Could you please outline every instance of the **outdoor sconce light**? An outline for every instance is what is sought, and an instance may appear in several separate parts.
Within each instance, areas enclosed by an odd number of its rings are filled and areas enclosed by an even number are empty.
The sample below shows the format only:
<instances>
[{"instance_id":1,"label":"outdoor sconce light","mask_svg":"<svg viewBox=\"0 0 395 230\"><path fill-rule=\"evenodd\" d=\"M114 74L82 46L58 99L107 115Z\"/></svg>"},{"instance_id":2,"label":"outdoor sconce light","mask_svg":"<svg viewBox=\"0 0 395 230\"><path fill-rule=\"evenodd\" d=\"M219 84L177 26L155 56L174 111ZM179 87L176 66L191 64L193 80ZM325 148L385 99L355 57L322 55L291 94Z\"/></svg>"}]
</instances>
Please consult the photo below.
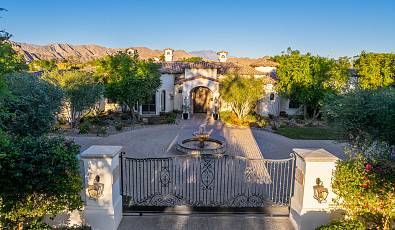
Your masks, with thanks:
<instances>
[{"instance_id":1,"label":"outdoor sconce light","mask_svg":"<svg viewBox=\"0 0 395 230\"><path fill-rule=\"evenodd\" d=\"M100 176L96 175L96 176L92 185L88 185L88 194L90 199L96 200L103 195L104 184L102 183L100 183Z\"/></svg>"},{"instance_id":2,"label":"outdoor sconce light","mask_svg":"<svg viewBox=\"0 0 395 230\"><path fill-rule=\"evenodd\" d=\"M326 203L326 201L328 194L328 189L323 186L323 183L320 178L317 178L316 180L316 184L317 185L313 186L314 191L314 195L313 197L320 203Z\"/></svg>"}]
</instances>

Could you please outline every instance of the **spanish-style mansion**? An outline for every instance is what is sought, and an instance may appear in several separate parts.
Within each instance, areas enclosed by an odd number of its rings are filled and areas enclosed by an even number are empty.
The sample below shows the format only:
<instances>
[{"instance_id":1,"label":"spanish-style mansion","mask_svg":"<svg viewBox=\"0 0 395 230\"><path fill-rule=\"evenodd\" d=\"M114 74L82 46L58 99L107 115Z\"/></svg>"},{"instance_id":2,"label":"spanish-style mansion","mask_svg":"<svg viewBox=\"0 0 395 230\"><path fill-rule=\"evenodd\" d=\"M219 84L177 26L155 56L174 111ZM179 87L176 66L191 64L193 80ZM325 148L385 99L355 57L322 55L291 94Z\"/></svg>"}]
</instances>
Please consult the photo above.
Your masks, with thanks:
<instances>
[{"instance_id":1,"label":"spanish-style mansion","mask_svg":"<svg viewBox=\"0 0 395 230\"><path fill-rule=\"evenodd\" d=\"M214 108L224 109L224 105L221 104L219 89L219 80L229 73L237 73L241 75L254 76L258 78L264 78L265 85L262 93L262 97L257 104L256 112L262 115L269 115L267 114L279 115L282 111L290 115L295 114L299 106L295 103L289 103L288 99L280 97L274 90L274 85L276 82L276 76L275 71L278 64L272 61L268 60L259 61L250 65L243 65L232 62L227 62L228 58L228 52L224 51L217 52L218 61L214 62L210 61L189 62L173 61L173 56L174 50L168 48L164 50L164 61L160 62L157 60L161 65L160 71L162 84L149 103L139 106L138 110L141 115L158 115L162 112L171 112L175 110L181 111L187 107L190 114L199 113L212 113ZM130 47L126 52L131 55L138 51Z\"/></svg>"}]
</instances>

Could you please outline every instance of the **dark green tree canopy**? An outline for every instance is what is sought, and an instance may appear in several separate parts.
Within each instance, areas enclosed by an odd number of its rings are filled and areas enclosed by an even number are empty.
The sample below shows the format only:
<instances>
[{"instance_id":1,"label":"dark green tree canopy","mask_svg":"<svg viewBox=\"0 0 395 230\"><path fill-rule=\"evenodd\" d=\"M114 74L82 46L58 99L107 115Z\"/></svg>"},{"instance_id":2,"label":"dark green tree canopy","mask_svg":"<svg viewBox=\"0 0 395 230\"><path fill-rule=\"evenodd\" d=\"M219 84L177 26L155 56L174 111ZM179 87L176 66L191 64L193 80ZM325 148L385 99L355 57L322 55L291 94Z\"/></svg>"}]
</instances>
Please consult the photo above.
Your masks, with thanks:
<instances>
[{"instance_id":1,"label":"dark green tree canopy","mask_svg":"<svg viewBox=\"0 0 395 230\"><path fill-rule=\"evenodd\" d=\"M61 88L65 95L65 102L64 106L67 108L68 116L69 121L73 124L80 119L83 114L94 108L97 103L102 99L104 90L102 83L96 81L94 77L89 73L81 71L69 71L65 72L49 72L44 74L42 78L48 81Z\"/></svg>"},{"instance_id":2,"label":"dark green tree canopy","mask_svg":"<svg viewBox=\"0 0 395 230\"><path fill-rule=\"evenodd\" d=\"M31 135L38 136L49 131L55 120L55 116L59 111L63 94L59 88L45 81L26 73L22 73L20 74L11 74L6 76L6 85L11 94L11 95L3 99L2 108L3 112L0 118L2 128L13 134L22 136Z\"/></svg>"},{"instance_id":3,"label":"dark green tree canopy","mask_svg":"<svg viewBox=\"0 0 395 230\"><path fill-rule=\"evenodd\" d=\"M50 138L43 136L41 137L7 138L7 140L3 139L0 148L0 224L11 229L21 223L27 223L47 215L54 215L65 210L72 210L80 208L82 204L80 194L82 187L82 182L79 173L79 163L76 156L79 152L78 146L61 138Z\"/></svg>"},{"instance_id":4,"label":"dark green tree canopy","mask_svg":"<svg viewBox=\"0 0 395 230\"><path fill-rule=\"evenodd\" d=\"M134 114L133 109L135 105L144 103L147 99L148 101L161 85L159 69L159 65L150 60L143 60L139 59L138 55L131 56L125 53L118 53L112 56L107 56L98 62L99 67L98 67L96 75L105 83L105 92L107 97L115 99L120 103L127 106L132 114Z\"/></svg>"}]
</instances>

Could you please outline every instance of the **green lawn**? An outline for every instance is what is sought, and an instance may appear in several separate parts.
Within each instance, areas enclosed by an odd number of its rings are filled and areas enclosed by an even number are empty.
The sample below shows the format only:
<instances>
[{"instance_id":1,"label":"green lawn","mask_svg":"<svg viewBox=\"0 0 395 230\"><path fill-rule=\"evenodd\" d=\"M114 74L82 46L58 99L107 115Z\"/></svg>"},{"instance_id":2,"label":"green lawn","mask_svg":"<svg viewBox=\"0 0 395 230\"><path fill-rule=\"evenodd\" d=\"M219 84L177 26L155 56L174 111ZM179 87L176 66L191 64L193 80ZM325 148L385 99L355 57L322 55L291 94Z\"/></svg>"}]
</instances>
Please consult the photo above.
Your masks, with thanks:
<instances>
[{"instance_id":1,"label":"green lawn","mask_svg":"<svg viewBox=\"0 0 395 230\"><path fill-rule=\"evenodd\" d=\"M301 128L299 127L280 127L279 129L275 131L277 133L284 136L288 137L292 139L296 139L315 140L336 140L340 138L340 134L333 130L328 128L306 127Z\"/></svg>"}]
</instances>

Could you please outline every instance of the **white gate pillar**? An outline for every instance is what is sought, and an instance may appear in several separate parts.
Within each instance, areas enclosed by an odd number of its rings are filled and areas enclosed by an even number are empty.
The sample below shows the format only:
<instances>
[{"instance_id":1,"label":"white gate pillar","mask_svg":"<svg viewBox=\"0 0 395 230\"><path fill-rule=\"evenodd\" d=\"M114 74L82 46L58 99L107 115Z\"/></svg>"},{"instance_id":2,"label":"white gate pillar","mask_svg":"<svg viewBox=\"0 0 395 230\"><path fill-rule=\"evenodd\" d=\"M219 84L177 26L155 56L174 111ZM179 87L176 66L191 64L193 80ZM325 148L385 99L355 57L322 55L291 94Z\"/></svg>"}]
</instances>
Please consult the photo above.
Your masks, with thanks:
<instances>
[{"instance_id":1,"label":"white gate pillar","mask_svg":"<svg viewBox=\"0 0 395 230\"><path fill-rule=\"evenodd\" d=\"M84 207L85 222L92 227L93 230L116 230L121 222L122 216L122 197L120 194L120 177L119 156L122 146L103 146L93 145L83 152L80 157L84 164L84 176L85 174L84 191L86 196Z\"/></svg>"},{"instance_id":2,"label":"white gate pillar","mask_svg":"<svg viewBox=\"0 0 395 230\"><path fill-rule=\"evenodd\" d=\"M296 163L294 185L294 194L291 200L290 219L295 228L295 229L312 230L319 226L329 223L331 219L332 200L335 196L331 187L332 173L335 169L336 161L340 159L323 149L292 149L296 154Z\"/></svg>"}]
</instances>

